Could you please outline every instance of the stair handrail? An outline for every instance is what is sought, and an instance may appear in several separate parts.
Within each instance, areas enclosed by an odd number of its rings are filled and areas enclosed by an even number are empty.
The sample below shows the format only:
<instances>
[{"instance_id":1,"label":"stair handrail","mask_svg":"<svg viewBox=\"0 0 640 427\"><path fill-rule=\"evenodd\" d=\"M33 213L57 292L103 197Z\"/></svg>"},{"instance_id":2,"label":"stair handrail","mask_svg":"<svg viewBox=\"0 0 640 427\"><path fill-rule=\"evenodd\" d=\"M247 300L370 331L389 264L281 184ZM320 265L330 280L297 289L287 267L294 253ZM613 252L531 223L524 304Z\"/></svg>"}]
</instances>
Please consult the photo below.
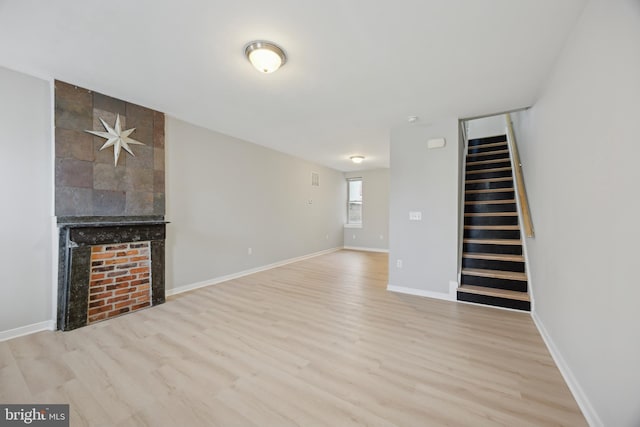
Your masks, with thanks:
<instances>
[{"instance_id":1,"label":"stair handrail","mask_svg":"<svg viewBox=\"0 0 640 427\"><path fill-rule=\"evenodd\" d=\"M514 169L514 173L517 189L517 196L520 204L524 229L526 237L534 237L535 234L531 217L531 214L522 171L522 166L519 155L512 123L510 113L506 113L505 118L507 126L507 139L510 151L511 150Z\"/></svg>"}]
</instances>

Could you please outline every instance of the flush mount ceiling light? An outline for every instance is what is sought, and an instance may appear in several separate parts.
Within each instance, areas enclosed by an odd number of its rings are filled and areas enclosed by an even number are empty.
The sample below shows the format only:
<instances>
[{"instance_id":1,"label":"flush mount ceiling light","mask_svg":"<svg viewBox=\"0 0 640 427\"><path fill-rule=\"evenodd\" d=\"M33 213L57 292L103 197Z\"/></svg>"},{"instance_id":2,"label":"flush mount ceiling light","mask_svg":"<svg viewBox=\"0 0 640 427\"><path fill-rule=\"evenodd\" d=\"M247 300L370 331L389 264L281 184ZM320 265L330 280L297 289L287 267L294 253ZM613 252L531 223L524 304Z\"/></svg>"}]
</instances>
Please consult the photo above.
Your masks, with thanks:
<instances>
[{"instance_id":1,"label":"flush mount ceiling light","mask_svg":"<svg viewBox=\"0 0 640 427\"><path fill-rule=\"evenodd\" d=\"M283 49L271 42L265 41L254 41L245 46L245 56L257 70L263 73L271 73L275 71L285 64L287 59Z\"/></svg>"},{"instance_id":2,"label":"flush mount ceiling light","mask_svg":"<svg viewBox=\"0 0 640 427\"><path fill-rule=\"evenodd\" d=\"M351 156L350 159L353 163L358 164L362 163L365 158L364 156L359 156L359 155L357 156Z\"/></svg>"}]
</instances>

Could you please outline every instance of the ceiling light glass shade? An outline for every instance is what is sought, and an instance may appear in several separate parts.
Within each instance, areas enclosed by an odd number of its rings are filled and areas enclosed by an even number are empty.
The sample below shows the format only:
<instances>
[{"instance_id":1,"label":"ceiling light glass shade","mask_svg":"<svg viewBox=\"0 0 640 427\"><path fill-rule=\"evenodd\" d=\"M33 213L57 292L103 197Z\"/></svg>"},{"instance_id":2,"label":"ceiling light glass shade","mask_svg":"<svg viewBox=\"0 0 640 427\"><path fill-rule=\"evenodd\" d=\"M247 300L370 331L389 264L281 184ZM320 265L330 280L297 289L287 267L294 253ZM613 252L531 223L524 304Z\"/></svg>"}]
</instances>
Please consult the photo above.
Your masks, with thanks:
<instances>
[{"instance_id":1,"label":"ceiling light glass shade","mask_svg":"<svg viewBox=\"0 0 640 427\"><path fill-rule=\"evenodd\" d=\"M259 71L263 73L270 73L275 71L286 63L286 56L283 50L278 46L273 43L265 41L254 41L247 45L245 49L245 55L254 67Z\"/></svg>"},{"instance_id":2,"label":"ceiling light glass shade","mask_svg":"<svg viewBox=\"0 0 640 427\"><path fill-rule=\"evenodd\" d=\"M365 158L364 156L351 156L350 158L353 163L358 164L362 163Z\"/></svg>"}]
</instances>

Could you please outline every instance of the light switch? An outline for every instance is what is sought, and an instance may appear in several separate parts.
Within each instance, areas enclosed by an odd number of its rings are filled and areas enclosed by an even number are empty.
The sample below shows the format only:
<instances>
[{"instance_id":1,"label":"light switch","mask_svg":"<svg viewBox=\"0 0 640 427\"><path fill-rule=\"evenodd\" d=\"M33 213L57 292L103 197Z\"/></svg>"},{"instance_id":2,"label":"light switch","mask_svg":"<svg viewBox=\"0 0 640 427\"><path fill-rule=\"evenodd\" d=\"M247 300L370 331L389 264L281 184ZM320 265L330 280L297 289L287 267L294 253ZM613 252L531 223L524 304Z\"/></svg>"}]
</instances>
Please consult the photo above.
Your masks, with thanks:
<instances>
[{"instance_id":1,"label":"light switch","mask_svg":"<svg viewBox=\"0 0 640 427\"><path fill-rule=\"evenodd\" d=\"M409 220L414 221L421 221L422 219L422 213L419 211L410 211L409 214Z\"/></svg>"}]
</instances>

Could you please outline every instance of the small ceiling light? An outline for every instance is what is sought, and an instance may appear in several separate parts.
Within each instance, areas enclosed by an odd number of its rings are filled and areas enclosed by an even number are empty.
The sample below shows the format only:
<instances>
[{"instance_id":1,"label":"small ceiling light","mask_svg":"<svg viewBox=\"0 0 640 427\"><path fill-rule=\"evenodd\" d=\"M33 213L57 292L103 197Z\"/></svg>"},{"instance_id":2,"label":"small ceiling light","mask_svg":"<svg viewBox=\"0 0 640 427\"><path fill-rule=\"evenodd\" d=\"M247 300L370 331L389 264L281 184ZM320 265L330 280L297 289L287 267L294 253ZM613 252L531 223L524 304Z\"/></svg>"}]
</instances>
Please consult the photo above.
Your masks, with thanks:
<instances>
[{"instance_id":1,"label":"small ceiling light","mask_svg":"<svg viewBox=\"0 0 640 427\"><path fill-rule=\"evenodd\" d=\"M364 156L359 156L359 155L357 156L351 156L350 159L353 163L358 164L362 163L365 158Z\"/></svg>"},{"instance_id":2,"label":"small ceiling light","mask_svg":"<svg viewBox=\"0 0 640 427\"><path fill-rule=\"evenodd\" d=\"M407 119L409 123L413 123L417 122L419 118L417 117L419 116L412 115L407 117L409 118Z\"/></svg>"},{"instance_id":3,"label":"small ceiling light","mask_svg":"<svg viewBox=\"0 0 640 427\"><path fill-rule=\"evenodd\" d=\"M245 46L245 54L247 58L257 70L263 73L271 73L275 71L285 64L287 59L283 50L274 43L266 41L254 41Z\"/></svg>"}]
</instances>

